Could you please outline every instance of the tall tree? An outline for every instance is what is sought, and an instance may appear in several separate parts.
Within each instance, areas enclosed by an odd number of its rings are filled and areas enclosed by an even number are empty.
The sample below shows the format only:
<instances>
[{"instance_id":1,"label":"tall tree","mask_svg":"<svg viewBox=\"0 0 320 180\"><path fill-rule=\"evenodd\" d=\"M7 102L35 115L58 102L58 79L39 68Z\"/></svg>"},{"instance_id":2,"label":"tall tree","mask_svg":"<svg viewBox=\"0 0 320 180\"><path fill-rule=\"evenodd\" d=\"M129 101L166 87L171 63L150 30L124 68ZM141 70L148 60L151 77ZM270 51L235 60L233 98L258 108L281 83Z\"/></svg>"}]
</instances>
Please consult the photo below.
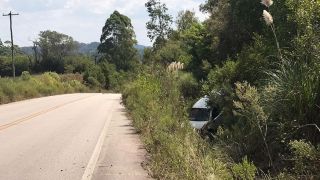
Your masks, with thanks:
<instances>
[{"instance_id":1,"label":"tall tree","mask_svg":"<svg viewBox=\"0 0 320 180\"><path fill-rule=\"evenodd\" d=\"M48 31L41 31L39 35L38 45L41 51L42 60L41 62L42 70L45 71L54 71L60 73L64 72L64 67L63 58L66 56L71 54L75 52L76 48L77 47L75 42L72 37L69 36L55 31L51 31L47 30Z\"/></svg>"},{"instance_id":2,"label":"tall tree","mask_svg":"<svg viewBox=\"0 0 320 180\"><path fill-rule=\"evenodd\" d=\"M100 54L104 54L109 62L115 64L118 70L122 70L126 71L131 69L134 63L134 61L137 57L137 51L134 47L135 44L137 44L135 33L132 26L130 18L126 16L121 14L117 11L114 11L111 15L107 20L102 30L102 34L100 40L101 44L98 47L98 51Z\"/></svg>"},{"instance_id":3,"label":"tall tree","mask_svg":"<svg viewBox=\"0 0 320 180\"><path fill-rule=\"evenodd\" d=\"M178 30L179 31L184 31L191 28L194 23L198 23L199 21L195 15L195 12L188 10L184 11L180 11L178 14L178 16L176 22Z\"/></svg>"},{"instance_id":4,"label":"tall tree","mask_svg":"<svg viewBox=\"0 0 320 180\"><path fill-rule=\"evenodd\" d=\"M150 19L151 18L149 22L147 22L146 26L148 30L148 36L152 42L153 41L155 40L154 45L154 47L161 46L164 44L165 40L169 34L172 29L171 28L172 20L172 16L167 13L168 9L166 5L161 3L160 0L149 0L145 5L149 14Z\"/></svg>"}]
</instances>

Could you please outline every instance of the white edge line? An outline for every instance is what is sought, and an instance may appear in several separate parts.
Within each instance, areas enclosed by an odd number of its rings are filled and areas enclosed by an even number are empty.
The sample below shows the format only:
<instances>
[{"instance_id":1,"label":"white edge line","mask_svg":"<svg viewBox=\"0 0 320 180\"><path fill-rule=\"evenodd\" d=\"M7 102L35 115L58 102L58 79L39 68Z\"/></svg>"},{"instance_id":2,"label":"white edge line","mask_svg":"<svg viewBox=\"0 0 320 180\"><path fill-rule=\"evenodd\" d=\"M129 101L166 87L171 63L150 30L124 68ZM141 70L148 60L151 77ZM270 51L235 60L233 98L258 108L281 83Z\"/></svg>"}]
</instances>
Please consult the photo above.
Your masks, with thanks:
<instances>
[{"instance_id":1,"label":"white edge line","mask_svg":"<svg viewBox=\"0 0 320 180\"><path fill-rule=\"evenodd\" d=\"M92 155L89 162L81 179L82 180L91 180L96 166L97 162L99 158L104 141L106 137L107 131L112 117L113 111L112 109L110 113L109 116L108 116L103 129L101 133L99 138ZM111 105L112 108L114 103L114 101Z\"/></svg>"}]
</instances>

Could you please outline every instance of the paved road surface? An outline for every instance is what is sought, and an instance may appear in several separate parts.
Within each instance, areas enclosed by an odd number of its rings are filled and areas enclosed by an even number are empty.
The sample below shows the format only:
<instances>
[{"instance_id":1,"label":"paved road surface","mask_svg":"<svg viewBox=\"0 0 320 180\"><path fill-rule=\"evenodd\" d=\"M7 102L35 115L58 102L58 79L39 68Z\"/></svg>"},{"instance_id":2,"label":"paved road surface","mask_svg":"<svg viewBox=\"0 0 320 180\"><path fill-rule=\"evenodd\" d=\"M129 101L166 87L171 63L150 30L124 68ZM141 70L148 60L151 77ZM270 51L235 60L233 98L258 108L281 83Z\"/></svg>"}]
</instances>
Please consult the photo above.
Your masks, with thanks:
<instances>
[{"instance_id":1,"label":"paved road surface","mask_svg":"<svg viewBox=\"0 0 320 180\"><path fill-rule=\"evenodd\" d=\"M140 143L138 136L130 125L130 121L125 116L124 109L120 102L121 95L117 94L70 94L29 100L0 106L0 179L9 180L55 180L118 179L148 179L147 172L142 169L141 164L144 160L145 152Z\"/></svg>"}]
</instances>

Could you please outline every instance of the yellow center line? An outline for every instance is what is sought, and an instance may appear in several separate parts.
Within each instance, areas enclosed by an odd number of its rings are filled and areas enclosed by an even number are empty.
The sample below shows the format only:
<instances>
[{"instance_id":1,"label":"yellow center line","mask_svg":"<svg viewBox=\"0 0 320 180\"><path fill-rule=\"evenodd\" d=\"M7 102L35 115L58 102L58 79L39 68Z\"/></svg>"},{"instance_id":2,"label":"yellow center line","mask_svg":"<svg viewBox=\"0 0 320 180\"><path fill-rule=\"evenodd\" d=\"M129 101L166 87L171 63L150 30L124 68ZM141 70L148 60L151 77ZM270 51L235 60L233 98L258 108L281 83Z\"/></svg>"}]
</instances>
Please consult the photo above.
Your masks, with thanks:
<instances>
[{"instance_id":1,"label":"yellow center line","mask_svg":"<svg viewBox=\"0 0 320 180\"><path fill-rule=\"evenodd\" d=\"M34 113L28 116L24 117L14 120L10 123L2 125L0 125L0 131L4 130L8 128L19 124L23 122L27 121L44 114L52 111L62 107L79 101L95 96L96 95L91 95L93 96L90 96L78 99L68 102L58 105L42 111Z\"/></svg>"}]
</instances>

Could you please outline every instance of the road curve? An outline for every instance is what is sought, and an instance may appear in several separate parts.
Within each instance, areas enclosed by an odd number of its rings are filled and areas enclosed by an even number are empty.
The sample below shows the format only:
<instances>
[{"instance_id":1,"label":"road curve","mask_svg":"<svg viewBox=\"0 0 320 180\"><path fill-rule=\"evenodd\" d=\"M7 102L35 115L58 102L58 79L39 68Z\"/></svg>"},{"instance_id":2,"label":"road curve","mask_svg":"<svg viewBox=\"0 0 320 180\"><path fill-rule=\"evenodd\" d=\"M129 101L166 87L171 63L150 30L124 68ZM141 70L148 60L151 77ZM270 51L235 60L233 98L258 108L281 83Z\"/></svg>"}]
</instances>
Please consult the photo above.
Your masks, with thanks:
<instances>
[{"instance_id":1,"label":"road curve","mask_svg":"<svg viewBox=\"0 0 320 180\"><path fill-rule=\"evenodd\" d=\"M23 101L0 106L0 179L13 180L60 180L111 179L148 179L147 174L140 165L144 159L145 152L141 146L138 136L130 126L130 122L125 116L123 107L120 103L121 95L117 94L72 94L66 95L54 96Z\"/></svg>"}]
</instances>

